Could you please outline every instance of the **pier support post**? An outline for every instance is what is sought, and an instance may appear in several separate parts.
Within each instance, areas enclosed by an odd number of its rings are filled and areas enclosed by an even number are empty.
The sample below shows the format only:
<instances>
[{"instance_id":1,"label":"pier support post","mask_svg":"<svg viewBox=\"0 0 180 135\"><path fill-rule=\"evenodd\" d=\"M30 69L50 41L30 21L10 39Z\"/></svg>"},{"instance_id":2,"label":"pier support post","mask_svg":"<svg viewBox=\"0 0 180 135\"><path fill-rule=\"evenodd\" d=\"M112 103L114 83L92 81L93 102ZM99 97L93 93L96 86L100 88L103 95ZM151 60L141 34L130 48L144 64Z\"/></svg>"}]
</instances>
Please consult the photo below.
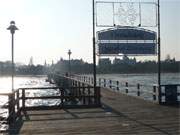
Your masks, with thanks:
<instances>
[{"instance_id":1,"label":"pier support post","mask_svg":"<svg viewBox=\"0 0 180 135\"><path fill-rule=\"evenodd\" d=\"M96 91L94 91L95 95L94 94L95 97L95 104L96 106L100 106L101 105L100 96L100 87L96 87L94 90Z\"/></svg>"},{"instance_id":2,"label":"pier support post","mask_svg":"<svg viewBox=\"0 0 180 135\"><path fill-rule=\"evenodd\" d=\"M140 96L140 84L138 82L137 87L137 96Z\"/></svg>"},{"instance_id":3,"label":"pier support post","mask_svg":"<svg viewBox=\"0 0 180 135\"><path fill-rule=\"evenodd\" d=\"M61 95L61 106L63 109L64 103L64 94L65 88L61 88L63 89L60 89Z\"/></svg>"},{"instance_id":4,"label":"pier support post","mask_svg":"<svg viewBox=\"0 0 180 135\"><path fill-rule=\"evenodd\" d=\"M8 111L9 115L8 122L10 125L14 124L16 115L15 112L15 97L13 96L15 96L14 92L8 95L9 106L8 104Z\"/></svg>"},{"instance_id":5,"label":"pier support post","mask_svg":"<svg viewBox=\"0 0 180 135\"><path fill-rule=\"evenodd\" d=\"M20 113L20 107L19 103L20 99L19 94L19 90L17 90L16 95L17 107L17 114L19 117Z\"/></svg>"},{"instance_id":6,"label":"pier support post","mask_svg":"<svg viewBox=\"0 0 180 135\"><path fill-rule=\"evenodd\" d=\"M94 78L92 76L91 81L92 83L90 84L94 85Z\"/></svg>"},{"instance_id":7,"label":"pier support post","mask_svg":"<svg viewBox=\"0 0 180 135\"><path fill-rule=\"evenodd\" d=\"M88 85L87 89L88 87L88 105L91 105L91 97L90 86Z\"/></svg>"},{"instance_id":8,"label":"pier support post","mask_svg":"<svg viewBox=\"0 0 180 135\"><path fill-rule=\"evenodd\" d=\"M83 101L83 105L87 104L86 103L85 92L85 85L86 84L82 83L82 87L83 89L82 88Z\"/></svg>"},{"instance_id":9,"label":"pier support post","mask_svg":"<svg viewBox=\"0 0 180 135\"><path fill-rule=\"evenodd\" d=\"M127 94L128 92L128 82L126 82L125 85L126 89L125 90Z\"/></svg>"},{"instance_id":10,"label":"pier support post","mask_svg":"<svg viewBox=\"0 0 180 135\"><path fill-rule=\"evenodd\" d=\"M156 86L153 86L153 100L156 101Z\"/></svg>"},{"instance_id":11,"label":"pier support post","mask_svg":"<svg viewBox=\"0 0 180 135\"><path fill-rule=\"evenodd\" d=\"M99 78L99 86L101 86L101 78Z\"/></svg>"},{"instance_id":12,"label":"pier support post","mask_svg":"<svg viewBox=\"0 0 180 135\"><path fill-rule=\"evenodd\" d=\"M116 87L117 91L119 91L119 81L116 82L117 86Z\"/></svg>"},{"instance_id":13,"label":"pier support post","mask_svg":"<svg viewBox=\"0 0 180 135\"><path fill-rule=\"evenodd\" d=\"M106 79L104 79L104 87L106 87Z\"/></svg>"},{"instance_id":14,"label":"pier support post","mask_svg":"<svg viewBox=\"0 0 180 135\"><path fill-rule=\"evenodd\" d=\"M25 89L22 89L22 110L25 111Z\"/></svg>"},{"instance_id":15,"label":"pier support post","mask_svg":"<svg viewBox=\"0 0 180 135\"><path fill-rule=\"evenodd\" d=\"M112 86L112 80L109 80L109 87L111 90Z\"/></svg>"}]
</instances>

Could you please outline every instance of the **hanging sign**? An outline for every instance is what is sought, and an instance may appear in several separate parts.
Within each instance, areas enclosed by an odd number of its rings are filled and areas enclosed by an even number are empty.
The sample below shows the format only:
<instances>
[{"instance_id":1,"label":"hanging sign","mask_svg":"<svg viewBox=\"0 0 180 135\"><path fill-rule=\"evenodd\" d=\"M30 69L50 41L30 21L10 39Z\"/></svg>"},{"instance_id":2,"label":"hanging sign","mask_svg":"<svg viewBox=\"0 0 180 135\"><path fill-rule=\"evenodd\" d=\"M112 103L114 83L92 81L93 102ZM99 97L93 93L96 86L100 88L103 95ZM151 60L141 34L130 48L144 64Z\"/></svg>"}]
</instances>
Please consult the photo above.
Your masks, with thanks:
<instances>
[{"instance_id":1,"label":"hanging sign","mask_svg":"<svg viewBox=\"0 0 180 135\"><path fill-rule=\"evenodd\" d=\"M156 55L157 53L157 47L156 36L156 32L155 32L140 28L129 27L125 27L123 28L117 28L109 29L97 32L97 35L98 55L121 55L119 54L126 55Z\"/></svg>"}]
</instances>

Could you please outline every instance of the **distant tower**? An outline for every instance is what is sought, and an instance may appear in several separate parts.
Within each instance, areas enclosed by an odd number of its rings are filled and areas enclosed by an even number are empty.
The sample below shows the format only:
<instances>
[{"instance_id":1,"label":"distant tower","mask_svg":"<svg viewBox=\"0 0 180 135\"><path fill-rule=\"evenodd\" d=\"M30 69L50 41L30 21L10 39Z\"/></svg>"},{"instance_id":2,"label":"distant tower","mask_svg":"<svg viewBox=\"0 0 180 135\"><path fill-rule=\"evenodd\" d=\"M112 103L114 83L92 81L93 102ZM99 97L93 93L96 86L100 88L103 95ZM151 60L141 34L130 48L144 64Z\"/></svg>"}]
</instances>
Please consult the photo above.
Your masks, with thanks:
<instances>
[{"instance_id":1,"label":"distant tower","mask_svg":"<svg viewBox=\"0 0 180 135\"><path fill-rule=\"evenodd\" d=\"M54 61L52 59L52 67L54 65Z\"/></svg>"},{"instance_id":2,"label":"distant tower","mask_svg":"<svg viewBox=\"0 0 180 135\"><path fill-rule=\"evenodd\" d=\"M45 67L47 67L47 64L45 59L44 66Z\"/></svg>"},{"instance_id":3,"label":"distant tower","mask_svg":"<svg viewBox=\"0 0 180 135\"><path fill-rule=\"evenodd\" d=\"M33 62L33 57L32 56L30 57L29 66L33 66L34 65Z\"/></svg>"}]
</instances>

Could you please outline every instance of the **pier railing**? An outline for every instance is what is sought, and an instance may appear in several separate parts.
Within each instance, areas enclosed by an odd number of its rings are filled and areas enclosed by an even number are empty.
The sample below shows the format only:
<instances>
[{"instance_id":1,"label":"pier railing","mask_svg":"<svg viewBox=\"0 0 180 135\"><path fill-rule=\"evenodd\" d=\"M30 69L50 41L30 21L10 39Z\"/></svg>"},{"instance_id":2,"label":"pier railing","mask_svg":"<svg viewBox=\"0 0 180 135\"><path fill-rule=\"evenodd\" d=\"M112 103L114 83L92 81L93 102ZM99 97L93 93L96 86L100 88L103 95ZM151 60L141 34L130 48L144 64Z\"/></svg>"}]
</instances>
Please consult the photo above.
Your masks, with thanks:
<instances>
[{"instance_id":1,"label":"pier railing","mask_svg":"<svg viewBox=\"0 0 180 135\"><path fill-rule=\"evenodd\" d=\"M133 96L145 99L146 100L159 103L160 104L164 104L173 102L179 104L180 100L180 84L171 85L171 84L162 85L160 86L160 90L159 92L159 87L157 84L151 85L146 85L138 83L136 84L131 84L127 82L122 83L122 82L117 81L105 78L98 78L97 81L97 85L100 87L106 88L111 90L115 92L118 92ZM93 77L89 76L77 75L73 75L72 78L74 78L78 80L86 83L90 85L93 85ZM168 92L170 96L168 98ZM173 90L168 90L169 88Z\"/></svg>"},{"instance_id":2,"label":"pier railing","mask_svg":"<svg viewBox=\"0 0 180 135\"><path fill-rule=\"evenodd\" d=\"M19 104L18 91L13 91L15 92L7 93L0 93L0 97L7 97L7 102L1 105L0 108L1 109L6 110L8 111L2 112L3 114L0 115L0 131L6 130L8 126L6 125L9 125L15 121L20 113ZM2 115L5 113L7 114L7 117Z\"/></svg>"},{"instance_id":3,"label":"pier railing","mask_svg":"<svg viewBox=\"0 0 180 135\"><path fill-rule=\"evenodd\" d=\"M72 108L88 108L99 107L101 106L100 97L100 87L95 88L85 83L82 83L76 80L73 80L69 78L64 78L64 80L59 80L59 84L60 83L58 87L47 87L27 88L20 88L15 91L11 93L8 93L0 94L0 96L7 96L8 98L8 102L0 107L8 110L8 115L6 118L0 117L0 123L1 125L6 124L13 124L21 115L21 113L27 110L36 110L51 109ZM57 78L60 79L60 77Z\"/></svg>"},{"instance_id":4,"label":"pier railing","mask_svg":"<svg viewBox=\"0 0 180 135\"><path fill-rule=\"evenodd\" d=\"M155 102L158 102L159 93L158 92L158 85L143 85L139 83L135 84L131 84L127 82L122 83L122 82L117 81L105 78L98 78L97 81L97 85L100 87L106 88L111 90L115 92L119 92L133 96L134 96L146 99L147 100ZM93 84L93 77L87 76L73 75L72 78L76 79L82 82L84 82L92 86Z\"/></svg>"},{"instance_id":5,"label":"pier railing","mask_svg":"<svg viewBox=\"0 0 180 135\"><path fill-rule=\"evenodd\" d=\"M86 82L79 80L71 76L69 78L68 76L64 76L57 74L52 74L49 76L47 77L54 82L58 87L60 87L71 88L67 91L71 91L69 92L74 93L75 91L75 94L80 93L78 92L84 93L84 89L86 88L89 90L85 93L87 94L90 95L88 94L92 94L96 97L97 105L100 106L101 104L101 100L100 102L101 96L100 91L100 87L95 87L95 88L90 84ZM73 87L76 89L71 89ZM83 89L83 91L79 90L82 89ZM93 90L90 90L91 89ZM95 92L92 92L93 91Z\"/></svg>"}]
</instances>

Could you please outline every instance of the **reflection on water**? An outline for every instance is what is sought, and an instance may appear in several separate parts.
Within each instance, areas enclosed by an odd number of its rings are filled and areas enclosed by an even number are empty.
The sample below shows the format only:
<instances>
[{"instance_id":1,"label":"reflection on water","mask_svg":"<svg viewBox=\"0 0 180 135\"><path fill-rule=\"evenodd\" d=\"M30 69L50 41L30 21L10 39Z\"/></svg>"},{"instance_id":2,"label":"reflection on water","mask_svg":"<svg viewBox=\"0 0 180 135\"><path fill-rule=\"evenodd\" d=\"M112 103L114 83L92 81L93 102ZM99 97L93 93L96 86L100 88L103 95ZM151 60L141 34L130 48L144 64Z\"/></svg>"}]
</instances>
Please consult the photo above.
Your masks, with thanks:
<instances>
[{"instance_id":1,"label":"reflection on water","mask_svg":"<svg viewBox=\"0 0 180 135\"><path fill-rule=\"evenodd\" d=\"M46 77L44 76L18 76L14 78L14 87L15 89L27 87L37 87L48 86L50 85L46 82L45 81ZM4 76L6 77L0 77L0 93L6 92L4 93L11 92L11 77L9 76L10 77Z\"/></svg>"},{"instance_id":2,"label":"reflection on water","mask_svg":"<svg viewBox=\"0 0 180 135\"><path fill-rule=\"evenodd\" d=\"M46 80L46 76L18 76L14 78L14 88L16 89L20 88L37 87L50 87L55 85L49 84L49 83L44 80ZM10 76L4 76L0 77L0 93L6 93L11 92L11 81L12 81ZM38 91L32 91L34 92L29 91L29 93L27 90L27 95L32 96L36 93L42 96L44 95L51 94L51 92L47 90L45 91L40 91L36 90ZM7 101L7 97L5 96L0 96L0 105L5 104ZM7 109L4 109L0 108L0 116L4 116L4 118L7 114ZM42 101L38 100L40 101L27 101L26 105L27 103L28 105L33 104L40 104L40 102L43 103L41 102L45 103L45 102L41 100Z\"/></svg>"}]
</instances>

